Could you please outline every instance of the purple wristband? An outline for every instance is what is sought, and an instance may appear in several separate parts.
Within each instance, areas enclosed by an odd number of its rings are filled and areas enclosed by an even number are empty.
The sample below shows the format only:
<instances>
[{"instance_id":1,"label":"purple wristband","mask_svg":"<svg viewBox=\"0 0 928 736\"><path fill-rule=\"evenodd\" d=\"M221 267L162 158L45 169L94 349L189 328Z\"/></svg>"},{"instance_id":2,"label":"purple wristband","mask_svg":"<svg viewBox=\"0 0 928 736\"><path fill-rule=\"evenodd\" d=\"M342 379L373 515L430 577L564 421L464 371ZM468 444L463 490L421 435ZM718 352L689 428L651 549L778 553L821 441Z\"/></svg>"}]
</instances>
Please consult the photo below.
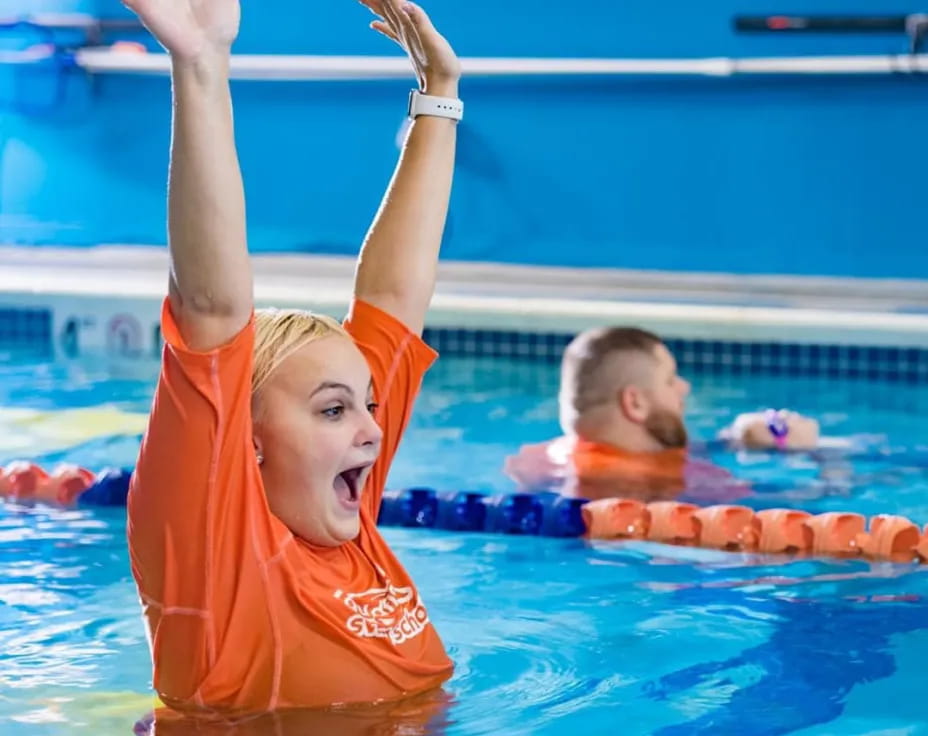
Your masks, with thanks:
<instances>
[{"instance_id":1,"label":"purple wristband","mask_svg":"<svg viewBox=\"0 0 928 736\"><path fill-rule=\"evenodd\" d=\"M786 443L789 432L789 428L785 411L781 410L768 409L764 413L764 417L768 428L774 438L776 444L779 449L786 449Z\"/></svg>"}]
</instances>

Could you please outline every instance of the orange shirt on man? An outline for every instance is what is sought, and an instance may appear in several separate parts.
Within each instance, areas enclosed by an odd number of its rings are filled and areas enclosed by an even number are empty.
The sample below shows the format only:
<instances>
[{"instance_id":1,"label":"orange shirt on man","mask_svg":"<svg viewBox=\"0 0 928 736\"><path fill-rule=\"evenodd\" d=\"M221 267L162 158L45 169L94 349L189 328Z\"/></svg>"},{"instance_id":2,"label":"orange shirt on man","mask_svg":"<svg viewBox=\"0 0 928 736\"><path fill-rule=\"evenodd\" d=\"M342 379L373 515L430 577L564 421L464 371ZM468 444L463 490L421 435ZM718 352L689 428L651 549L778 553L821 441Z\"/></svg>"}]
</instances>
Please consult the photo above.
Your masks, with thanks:
<instances>
[{"instance_id":1,"label":"orange shirt on man","mask_svg":"<svg viewBox=\"0 0 928 736\"><path fill-rule=\"evenodd\" d=\"M674 448L651 452L631 452L609 444L593 442L576 437L565 436L546 442L523 446L518 454L507 459L505 469L523 491L553 490L569 496L595 500L607 498L626 498L647 502L683 498L696 502L732 502L750 494L748 485L736 480L725 470L707 461L692 457L687 448Z\"/></svg>"},{"instance_id":2,"label":"orange shirt on man","mask_svg":"<svg viewBox=\"0 0 928 736\"><path fill-rule=\"evenodd\" d=\"M577 439L573 444L570 458L576 478L570 490L572 495L591 500L620 496L649 501L674 499L685 490L686 480L687 452L684 448L667 449L655 452L631 452L609 445Z\"/></svg>"}]
</instances>

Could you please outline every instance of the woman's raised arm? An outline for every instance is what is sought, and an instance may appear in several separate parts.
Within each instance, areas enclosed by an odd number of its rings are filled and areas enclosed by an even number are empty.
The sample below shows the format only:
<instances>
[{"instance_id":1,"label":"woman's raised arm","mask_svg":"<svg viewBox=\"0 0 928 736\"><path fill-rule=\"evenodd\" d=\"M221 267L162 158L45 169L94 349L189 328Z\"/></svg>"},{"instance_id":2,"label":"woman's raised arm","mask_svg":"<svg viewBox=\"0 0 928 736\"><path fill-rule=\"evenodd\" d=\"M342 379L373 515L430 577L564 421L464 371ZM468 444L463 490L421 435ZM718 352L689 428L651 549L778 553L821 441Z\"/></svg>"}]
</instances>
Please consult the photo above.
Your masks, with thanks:
<instances>
[{"instance_id":1,"label":"woman's raised arm","mask_svg":"<svg viewBox=\"0 0 928 736\"><path fill-rule=\"evenodd\" d=\"M231 45L238 33L240 14L239 0L124 0L172 56L173 114L168 223L171 266L169 286L170 307L185 342L193 350L206 351L226 343L248 323L253 307L252 277L246 242L244 192L234 139L231 96L229 86L229 61Z\"/></svg>"}]
</instances>

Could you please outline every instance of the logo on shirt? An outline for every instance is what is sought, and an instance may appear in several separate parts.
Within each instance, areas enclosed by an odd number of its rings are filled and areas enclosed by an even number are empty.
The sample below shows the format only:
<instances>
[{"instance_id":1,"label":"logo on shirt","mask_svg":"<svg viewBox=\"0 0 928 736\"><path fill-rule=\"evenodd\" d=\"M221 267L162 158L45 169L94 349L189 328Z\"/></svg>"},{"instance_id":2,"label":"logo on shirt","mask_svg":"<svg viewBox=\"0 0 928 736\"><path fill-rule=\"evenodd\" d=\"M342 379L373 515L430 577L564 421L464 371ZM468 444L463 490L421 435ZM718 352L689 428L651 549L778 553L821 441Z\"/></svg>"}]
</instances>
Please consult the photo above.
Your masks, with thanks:
<instances>
[{"instance_id":1,"label":"logo on shirt","mask_svg":"<svg viewBox=\"0 0 928 736\"><path fill-rule=\"evenodd\" d=\"M357 593L346 594L339 590L334 593L336 599L341 599L352 612L346 622L347 629L356 636L368 638L382 638L390 640L394 645L398 645L417 636L425 629L429 622L428 614L417 593L413 587L394 586L382 569L378 568L384 580L384 586Z\"/></svg>"}]
</instances>

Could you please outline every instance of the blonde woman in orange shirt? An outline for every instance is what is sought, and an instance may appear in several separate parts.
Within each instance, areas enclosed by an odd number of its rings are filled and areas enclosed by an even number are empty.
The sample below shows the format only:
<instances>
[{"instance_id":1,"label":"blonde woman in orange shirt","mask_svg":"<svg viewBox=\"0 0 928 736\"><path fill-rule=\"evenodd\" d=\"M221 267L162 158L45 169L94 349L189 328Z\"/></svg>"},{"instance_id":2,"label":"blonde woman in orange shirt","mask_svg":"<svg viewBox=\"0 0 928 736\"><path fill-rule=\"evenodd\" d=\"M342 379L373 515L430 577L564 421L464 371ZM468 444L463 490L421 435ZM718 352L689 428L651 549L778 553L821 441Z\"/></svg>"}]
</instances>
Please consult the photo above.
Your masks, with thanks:
<instances>
[{"instance_id":1,"label":"blonde woman in orange shirt","mask_svg":"<svg viewBox=\"0 0 928 736\"><path fill-rule=\"evenodd\" d=\"M432 294L454 167L460 65L452 49L419 6L397 0L362 0L378 17L371 26L406 49L419 83L412 124L394 176L361 250L351 308L345 324L297 310L254 310L242 182L235 148L229 79L230 49L239 29L239 0L126 0L171 55L174 107L169 196L170 285L161 316L166 345L151 416L128 499L130 553L151 644L154 687L165 705L185 713L254 713L389 700L435 688L450 676L453 668L415 585L374 526L385 480L424 374L436 356L419 338Z\"/></svg>"}]
</instances>

